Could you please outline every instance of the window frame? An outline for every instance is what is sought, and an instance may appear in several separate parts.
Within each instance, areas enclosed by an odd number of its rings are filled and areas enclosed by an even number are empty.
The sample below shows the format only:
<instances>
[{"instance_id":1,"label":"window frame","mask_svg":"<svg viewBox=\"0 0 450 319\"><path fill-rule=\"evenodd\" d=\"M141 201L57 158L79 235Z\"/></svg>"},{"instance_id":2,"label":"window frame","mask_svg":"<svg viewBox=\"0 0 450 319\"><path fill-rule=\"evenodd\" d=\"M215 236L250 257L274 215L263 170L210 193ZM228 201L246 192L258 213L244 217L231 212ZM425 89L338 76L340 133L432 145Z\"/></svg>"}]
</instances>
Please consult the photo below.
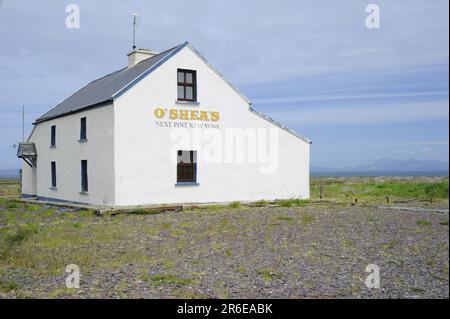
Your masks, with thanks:
<instances>
[{"instance_id":1,"label":"window frame","mask_svg":"<svg viewBox=\"0 0 450 319\"><path fill-rule=\"evenodd\" d=\"M81 160L81 193L87 193L88 191L88 161L86 160Z\"/></svg>"},{"instance_id":2,"label":"window frame","mask_svg":"<svg viewBox=\"0 0 450 319\"><path fill-rule=\"evenodd\" d=\"M56 161L51 161L51 188L56 189L57 185L56 168Z\"/></svg>"},{"instance_id":3,"label":"window frame","mask_svg":"<svg viewBox=\"0 0 450 319\"><path fill-rule=\"evenodd\" d=\"M197 151L191 150L177 150L177 159L176 184L197 184ZM181 161L184 152L189 152L189 163L185 163ZM187 170L192 176L186 179ZM180 170L182 171L180 175ZM178 154L181 152L181 155Z\"/></svg>"},{"instance_id":4,"label":"window frame","mask_svg":"<svg viewBox=\"0 0 450 319\"><path fill-rule=\"evenodd\" d=\"M50 147L56 147L56 125L52 125L51 128L51 136Z\"/></svg>"},{"instance_id":5,"label":"window frame","mask_svg":"<svg viewBox=\"0 0 450 319\"><path fill-rule=\"evenodd\" d=\"M197 102L197 74L196 70L181 69L177 69L177 101L190 102ZM192 97L191 99L187 98L186 91L187 86L192 88ZM192 76L192 83L187 83L186 78L186 74L191 74ZM183 87L183 97L178 96L178 89L179 87ZM179 73L183 73L183 76L184 82L180 82L179 79Z\"/></svg>"},{"instance_id":6,"label":"window frame","mask_svg":"<svg viewBox=\"0 0 450 319\"><path fill-rule=\"evenodd\" d=\"M81 119L80 117L80 141L86 141L87 139L87 119L86 117L82 117Z\"/></svg>"}]
</instances>

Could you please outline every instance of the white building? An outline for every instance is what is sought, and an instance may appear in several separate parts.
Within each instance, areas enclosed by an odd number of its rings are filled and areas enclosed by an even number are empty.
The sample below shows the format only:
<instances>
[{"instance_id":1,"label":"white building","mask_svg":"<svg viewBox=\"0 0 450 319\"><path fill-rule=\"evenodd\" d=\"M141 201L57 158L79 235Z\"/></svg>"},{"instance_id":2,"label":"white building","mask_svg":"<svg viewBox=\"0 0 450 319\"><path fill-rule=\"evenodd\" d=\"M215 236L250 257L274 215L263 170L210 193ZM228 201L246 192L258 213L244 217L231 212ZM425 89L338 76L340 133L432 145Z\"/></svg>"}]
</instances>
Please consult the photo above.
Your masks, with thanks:
<instances>
[{"instance_id":1,"label":"white building","mask_svg":"<svg viewBox=\"0 0 450 319\"><path fill-rule=\"evenodd\" d=\"M194 203L266 200L288 198L309 198L309 159L310 141L251 108L249 100L233 86L200 55L187 41L186 42L159 54L146 50L136 50L128 54L128 67L107 75L88 84L38 118L27 142L20 145L18 156L24 159L22 193L24 197L35 196L39 199L65 201L105 206L120 206L171 203Z\"/></svg>"}]
</instances>

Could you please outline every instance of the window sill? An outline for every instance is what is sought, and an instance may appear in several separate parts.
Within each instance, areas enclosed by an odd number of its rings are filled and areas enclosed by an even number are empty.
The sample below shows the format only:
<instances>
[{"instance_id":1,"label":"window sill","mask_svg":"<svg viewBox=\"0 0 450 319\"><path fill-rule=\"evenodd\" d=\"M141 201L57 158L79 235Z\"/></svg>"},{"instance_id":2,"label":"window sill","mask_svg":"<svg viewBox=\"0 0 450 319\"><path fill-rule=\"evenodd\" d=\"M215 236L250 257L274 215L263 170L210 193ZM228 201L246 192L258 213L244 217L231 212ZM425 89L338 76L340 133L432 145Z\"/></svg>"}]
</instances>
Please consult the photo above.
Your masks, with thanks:
<instances>
[{"instance_id":1,"label":"window sill","mask_svg":"<svg viewBox=\"0 0 450 319\"><path fill-rule=\"evenodd\" d=\"M80 143L85 143L89 140L87 139L81 139L77 141Z\"/></svg>"},{"instance_id":2,"label":"window sill","mask_svg":"<svg viewBox=\"0 0 450 319\"><path fill-rule=\"evenodd\" d=\"M176 99L175 104L183 105L187 105L196 106L200 105L200 103L196 101L187 101L177 100Z\"/></svg>"},{"instance_id":3,"label":"window sill","mask_svg":"<svg viewBox=\"0 0 450 319\"><path fill-rule=\"evenodd\" d=\"M49 187L50 190L56 191L57 189L57 187Z\"/></svg>"},{"instance_id":4,"label":"window sill","mask_svg":"<svg viewBox=\"0 0 450 319\"><path fill-rule=\"evenodd\" d=\"M89 193L85 191L80 191L79 194L84 195L89 195Z\"/></svg>"},{"instance_id":5,"label":"window sill","mask_svg":"<svg viewBox=\"0 0 450 319\"><path fill-rule=\"evenodd\" d=\"M179 182L175 183L175 186L199 186L200 184L196 182Z\"/></svg>"}]
</instances>

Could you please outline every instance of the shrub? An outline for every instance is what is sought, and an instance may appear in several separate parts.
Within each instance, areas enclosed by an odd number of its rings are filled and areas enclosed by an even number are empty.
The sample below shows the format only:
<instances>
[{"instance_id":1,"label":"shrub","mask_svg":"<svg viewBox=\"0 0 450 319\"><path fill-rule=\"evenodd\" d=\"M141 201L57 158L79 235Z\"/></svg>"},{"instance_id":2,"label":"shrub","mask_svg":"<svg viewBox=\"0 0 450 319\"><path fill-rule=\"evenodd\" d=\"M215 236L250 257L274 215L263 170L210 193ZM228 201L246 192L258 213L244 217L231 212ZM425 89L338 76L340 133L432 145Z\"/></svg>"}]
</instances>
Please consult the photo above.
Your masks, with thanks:
<instances>
[{"instance_id":1,"label":"shrub","mask_svg":"<svg viewBox=\"0 0 450 319\"><path fill-rule=\"evenodd\" d=\"M231 202L228 206L231 208L237 208L241 207L241 203L238 201L233 201L235 202Z\"/></svg>"},{"instance_id":2,"label":"shrub","mask_svg":"<svg viewBox=\"0 0 450 319\"><path fill-rule=\"evenodd\" d=\"M6 236L6 243L8 247L12 247L13 245L18 244L30 237L32 235L37 233L38 231L37 227L35 223L27 223L27 224L19 226L14 232Z\"/></svg>"}]
</instances>

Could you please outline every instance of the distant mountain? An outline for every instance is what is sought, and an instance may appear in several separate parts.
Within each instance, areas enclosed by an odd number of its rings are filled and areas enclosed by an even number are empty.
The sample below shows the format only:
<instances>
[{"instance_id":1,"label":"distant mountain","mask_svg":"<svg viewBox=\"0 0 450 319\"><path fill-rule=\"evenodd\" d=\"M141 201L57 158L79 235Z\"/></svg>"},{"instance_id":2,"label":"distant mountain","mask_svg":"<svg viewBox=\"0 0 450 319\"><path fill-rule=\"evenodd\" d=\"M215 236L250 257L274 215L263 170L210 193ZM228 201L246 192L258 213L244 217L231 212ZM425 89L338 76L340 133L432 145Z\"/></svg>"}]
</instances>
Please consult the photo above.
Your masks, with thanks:
<instances>
[{"instance_id":1,"label":"distant mountain","mask_svg":"<svg viewBox=\"0 0 450 319\"><path fill-rule=\"evenodd\" d=\"M0 178L18 178L19 176L19 169L0 169Z\"/></svg>"},{"instance_id":2,"label":"distant mountain","mask_svg":"<svg viewBox=\"0 0 450 319\"><path fill-rule=\"evenodd\" d=\"M415 160L417 159L401 160L384 158L377 160L371 164L364 165L360 165L349 167L337 168L314 166L310 167L312 172L360 172L364 171L373 172L417 172L438 171L449 172L449 163L444 161L430 160Z\"/></svg>"}]
</instances>

